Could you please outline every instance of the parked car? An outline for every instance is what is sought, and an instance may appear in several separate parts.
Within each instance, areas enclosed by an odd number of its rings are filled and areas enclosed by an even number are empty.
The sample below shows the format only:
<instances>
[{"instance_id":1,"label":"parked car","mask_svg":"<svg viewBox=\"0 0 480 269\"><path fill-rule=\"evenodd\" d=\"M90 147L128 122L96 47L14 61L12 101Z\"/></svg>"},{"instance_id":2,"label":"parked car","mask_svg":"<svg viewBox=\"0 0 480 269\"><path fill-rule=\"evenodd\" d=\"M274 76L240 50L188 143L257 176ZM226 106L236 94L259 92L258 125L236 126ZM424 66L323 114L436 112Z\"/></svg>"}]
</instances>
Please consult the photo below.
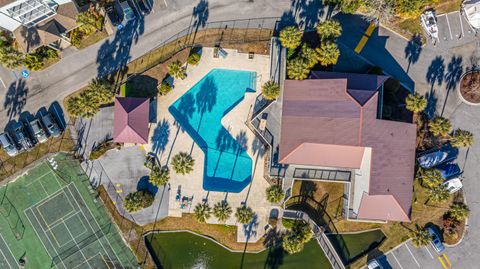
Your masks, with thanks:
<instances>
[{"instance_id":1,"label":"parked car","mask_svg":"<svg viewBox=\"0 0 480 269\"><path fill-rule=\"evenodd\" d=\"M441 184L446 187L446 188L451 194L456 192L463 188L463 184L460 178L459 177L455 177L445 181L445 182Z\"/></svg>"},{"instance_id":2,"label":"parked car","mask_svg":"<svg viewBox=\"0 0 480 269\"><path fill-rule=\"evenodd\" d=\"M116 1L115 3L115 7L118 14L121 20L121 24L124 26L129 22L135 20L136 17L134 12L128 1L124 1L122 2Z\"/></svg>"},{"instance_id":3,"label":"parked car","mask_svg":"<svg viewBox=\"0 0 480 269\"><path fill-rule=\"evenodd\" d=\"M383 269L383 268L379 262L375 259L373 259L368 262L367 267L369 269Z\"/></svg>"},{"instance_id":4,"label":"parked car","mask_svg":"<svg viewBox=\"0 0 480 269\"><path fill-rule=\"evenodd\" d=\"M9 156L14 156L18 154L19 152L16 145L12 138L7 134L9 133L3 133L1 134L0 135L0 142L1 146L4 150Z\"/></svg>"},{"instance_id":5,"label":"parked car","mask_svg":"<svg viewBox=\"0 0 480 269\"><path fill-rule=\"evenodd\" d=\"M20 149L21 150L25 150L29 151L32 147L33 149L33 145L31 141L28 137L24 129L22 124L19 122L15 127L12 134Z\"/></svg>"},{"instance_id":6,"label":"parked car","mask_svg":"<svg viewBox=\"0 0 480 269\"><path fill-rule=\"evenodd\" d=\"M39 119L34 119L26 123L34 141L32 142L37 142L42 143L46 142L48 139L47 135Z\"/></svg>"},{"instance_id":7,"label":"parked car","mask_svg":"<svg viewBox=\"0 0 480 269\"><path fill-rule=\"evenodd\" d=\"M449 179L457 176L461 174L462 172L460 167L455 163L449 163L445 164L442 164L436 167L441 173L443 178L445 179Z\"/></svg>"},{"instance_id":8,"label":"parked car","mask_svg":"<svg viewBox=\"0 0 480 269\"><path fill-rule=\"evenodd\" d=\"M49 113L48 113L43 116L42 117L41 119L49 135L53 137L57 137L60 136L61 132L62 132L52 115Z\"/></svg>"},{"instance_id":9,"label":"parked car","mask_svg":"<svg viewBox=\"0 0 480 269\"><path fill-rule=\"evenodd\" d=\"M422 153L417 159L418 162L421 167L425 169L434 167L443 163L446 163L452 161L456 158L458 154L458 150L451 147L451 146L447 146L439 150L430 151L425 153Z\"/></svg>"},{"instance_id":10,"label":"parked car","mask_svg":"<svg viewBox=\"0 0 480 269\"><path fill-rule=\"evenodd\" d=\"M427 229L431 237L431 239L430 243L437 253L439 253L439 254L445 250L445 248L441 240L439 235L434 227L430 227L432 226L428 227L427 228Z\"/></svg>"}]
</instances>

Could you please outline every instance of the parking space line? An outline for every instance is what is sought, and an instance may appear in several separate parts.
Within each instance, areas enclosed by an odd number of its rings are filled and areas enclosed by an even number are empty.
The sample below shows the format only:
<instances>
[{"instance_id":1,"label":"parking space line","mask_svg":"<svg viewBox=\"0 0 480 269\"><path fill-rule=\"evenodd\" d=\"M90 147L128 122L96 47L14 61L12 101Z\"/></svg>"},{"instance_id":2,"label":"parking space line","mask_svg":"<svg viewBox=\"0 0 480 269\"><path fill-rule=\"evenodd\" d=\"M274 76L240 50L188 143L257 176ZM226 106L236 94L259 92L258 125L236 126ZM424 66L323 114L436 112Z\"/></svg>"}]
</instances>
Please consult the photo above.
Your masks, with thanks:
<instances>
[{"instance_id":1,"label":"parking space line","mask_svg":"<svg viewBox=\"0 0 480 269\"><path fill-rule=\"evenodd\" d=\"M420 265L416 258L415 257L410 249L406 243L405 246L406 247L408 251L411 255L413 259L417 265L419 268L420 266Z\"/></svg>"},{"instance_id":2,"label":"parking space line","mask_svg":"<svg viewBox=\"0 0 480 269\"><path fill-rule=\"evenodd\" d=\"M451 39L452 41L453 39L453 34L452 36L451 28L449 22L448 15L446 15L447 27L448 25L449 32Z\"/></svg>"},{"instance_id":3,"label":"parking space line","mask_svg":"<svg viewBox=\"0 0 480 269\"><path fill-rule=\"evenodd\" d=\"M433 255L432 255L427 246L425 246L425 248L431 257L433 259L434 259Z\"/></svg>"},{"instance_id":4,"label":"parking space line","mask_svg":"<svg viewBox=\"0 0 480 269\"><path fill-rule=\"evenodd\" d=\"M463 27L462 16L461 17L460 13L458 13L460 22L460 24L462 32L462 36L461 37L465 36L464 35L464 31Z\"/></svg>"},{"instance_id":5,"label":"parking space line","mask_svg":"<svg viewBox=\"0 0 480 269\"><path fill-rule=\"evenodd\" d=\"M401 265L399 261L395 255L394 252L391 252L392 255L400 267L402 269L404 269L402 265ZM445 269L447 269L446 267Z\"/></svg>"},{"instance_id":6,"label":"parking space line","mask_svg":"<svg viewBox=\"0 0 480 269\"><path fill-rule=\"evenodd\" d=\"M443 259L439 256L437 257L444 269L448 269L443 260Z\"/></svg>"},{"instance_id":7,"label":"parking space line","mask_svg":"<svg viewBox=\"0 0 480 269\"><path fill-rule=\"evenodd\" d=\"M452 264L451 263L447 257L445 253L442 255L445 260L450 268L452 268Z\"/></svg>"}]
</instances>

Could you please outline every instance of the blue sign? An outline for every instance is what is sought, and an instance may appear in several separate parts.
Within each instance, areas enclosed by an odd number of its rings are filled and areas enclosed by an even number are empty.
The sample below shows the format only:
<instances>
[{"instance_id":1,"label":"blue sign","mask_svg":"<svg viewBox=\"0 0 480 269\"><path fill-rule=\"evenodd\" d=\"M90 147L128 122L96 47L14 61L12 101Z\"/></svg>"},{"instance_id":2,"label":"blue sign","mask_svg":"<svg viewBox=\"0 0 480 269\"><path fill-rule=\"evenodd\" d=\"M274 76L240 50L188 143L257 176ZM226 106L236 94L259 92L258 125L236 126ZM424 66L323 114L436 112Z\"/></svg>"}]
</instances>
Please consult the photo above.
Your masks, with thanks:
<instances>
[{"instance_id":1,"label":"blue sign","mask_svg":"<svg viewBox=\"0 0 480 269\"><path fill-rule=\"evenodd\" d=\"M119 24L117 27L118 30L122 30L124 27L124 25L123 24Z\"/></svg>"},{"instance_id":2,"label":"blue sign","mask_svg":"<svg viewBox=\"0 0 480 269\"><path fill-rule=\"evenodd\" d=\"M29 72L26 70L22 70L22 72L21 73L23 78L28 78L29 76Z\"/></svg>"}]
</instances>

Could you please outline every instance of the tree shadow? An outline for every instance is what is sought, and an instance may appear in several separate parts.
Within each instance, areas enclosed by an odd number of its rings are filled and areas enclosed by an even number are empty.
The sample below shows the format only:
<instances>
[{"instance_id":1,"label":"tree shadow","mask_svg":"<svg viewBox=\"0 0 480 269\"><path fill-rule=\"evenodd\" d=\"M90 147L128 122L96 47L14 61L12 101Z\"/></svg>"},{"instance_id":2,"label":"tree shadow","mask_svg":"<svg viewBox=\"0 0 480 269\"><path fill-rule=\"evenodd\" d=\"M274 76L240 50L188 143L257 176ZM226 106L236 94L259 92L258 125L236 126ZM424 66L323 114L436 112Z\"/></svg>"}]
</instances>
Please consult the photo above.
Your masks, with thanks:
<instances>
[{"instance_id":1,"label":"tree shadow","mask_svg":"<svg viewBox=\"0 0 480 269\"><path fill-rule=\"evenodd\" d=\"M15 117L21 113L27 102L27 98L29 89L26 86L25 80L20 79L16 81L11 83L6 92L3 107L7 111L8 121L10 121Z\"/></svg>"},{"instance_id":2,"label":"tree shadow","mask_svg":"<svg viewBox=\"0 0 480 269\"><path fill-rule=\"evenodd\" d=\"M436 56L432 61L427 71L426 78L427 82L431 85L431 90L432 92L435 85L436 83L438 86L442 85L443 81L444 81L445 65L444 60L442 56Z\"/></svg>"},{"instance_id":3,"label":"tree shadow","mask_svg":"<svg viewBox=\"0 0 480 269\"><path fill-rule=\"evenodd\" d=\"M317 191L317 187L314 181L308 181L304 180L306 181L301 181L300 194L300 195L310 197L312 197L315 192Z\"/></svg>"},{"instance_id":4,"label":"tree shadow","mask_svg":"<svg viewBox=\"0 0 480 269\"><path fill-rule=\"evenodd\" d=\"M39 46L41 42L40 37L38 31L36 27L22 27L20 31L20 35L24 37L24 43L26 51L28 52L35 48L39 47Z\"/></svg>"},{"instance_id":5,"label":"tree shadow","mask_svg":"<svg viewBox=\"0 0 480 269\"><path fill-rule=\"evenodd\" d=\"M242 148L244 151L248 151L248 139L244 130L243 130L238 134L236 135L235 139L237 143L237 150L236 150L238 154L242 151Z\"/></svg>"},{"instance_id":6,"label":"tree shadow","mask_svg":"<svg viewBox=\"0 0 480 269\"><path fill-rule=\"evenodd\" d=\"M130 52L133 44L137 43L139 38L144 32L144 17L139 14L135 14L138 15L136 19L127 23L123 29L118 29L113 40L107 39L100 47L97 56L97 77L102 78L109 78L115 81L121 80L128 70L127 64L131 59ZM114 78L113 76L115 71L119 71Z\"/></svg>"},{"instance_id":7,"label":"tree shadow","mask_svg":"<svg viewBox=\"0 0 480 269\"><path fill-rule=\"evenodd\" d=\"M252 145L251 145L254 156L255 155L258 153L260 157L264 157L263 156L265 153L265 148L261 140L256 137L255 137L252 142Z\"/></svg>"},{"instance_id":8,"label":"tree shadow","mask_svg":"<svg viewBox=\"0 0 480 269\"><path fill-rule=\"evenodd\" d=\"M146 191L155 196L158 191L158 187L155 186L149 182L149 176L144 176L142 177L141 177L137 184L137 191Z\"/></svg>"},{"instance_id":9,"label":"tree shadow","mask_svg":"<svg viewBox=\"0 0 480 269\"><path fill-rule=\"evenodd\" d=\"M194 42L196 37L196 35L199 29L204 27L208 24L207 23L209 16L209 4L207 0L200 0L200 2L193 8L192 15L192 24L195 29L193 40L192 42Z\"/></svg>"},{"instance_id":10,"label":"tree shadow","mask_svg":"<svg viewBox=\"0 0 480 269\"><path fill-rule=\"evenodd\" d=\"M170 132L170 123L165 119L163 119L157 126L154 131L152 138L151 137L152 143L152 150L156 155L160 152L163 154L164 151L167 144L168 144Z\"/></svg>"},{"instance_id":11,"label":"tree shadow","mask_svg":"<svg viewBox=\"0 0 480 269\"><path fill-rule=\"evenodd\" d=\"M440 116L444 116L443 115L446 105L450 92L456 88L457 84L460 80L461 76L463 73L463 58L460 56L452 56L450 62L447 67L447 73L445 74L446 90L447 90L444 102Z\"/></svg>"},{"instance_id":12,"label":"tree shadow","mask_svg":"<svg viewBox=\"0 0 480 269\"><path fill-rule=\"evenodd\" d=\"M299 16L300 24L301 28L303 26L306 30L315 28L319 22L321 17L324 15L324 5L322 4L322 0L297 0L297 4L296 8L298 12Z\"/></svg>"},{"instance_id":13,"label":"tree shadow","mask_svg":"<svg viewBox=\"0 0 480 269\"><path fill-rule=\"evenodd\" d=\"M408 73L411 65L416 63L417 62L422 51L422 47L417 44L421 44L421 37L419 34L415 34L409 41L406 46L405 49L405 58L408 60L408 64L406 72Z\"/></svg>"}]
</instances>

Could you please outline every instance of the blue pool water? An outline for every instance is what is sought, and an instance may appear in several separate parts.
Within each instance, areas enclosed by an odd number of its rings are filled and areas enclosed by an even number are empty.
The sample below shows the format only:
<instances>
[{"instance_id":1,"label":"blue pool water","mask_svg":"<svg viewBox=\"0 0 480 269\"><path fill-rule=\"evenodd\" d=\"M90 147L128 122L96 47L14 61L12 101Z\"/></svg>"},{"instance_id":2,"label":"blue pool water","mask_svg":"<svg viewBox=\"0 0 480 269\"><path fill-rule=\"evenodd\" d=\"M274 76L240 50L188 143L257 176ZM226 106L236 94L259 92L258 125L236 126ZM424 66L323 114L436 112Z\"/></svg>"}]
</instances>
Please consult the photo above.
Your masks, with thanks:
<instances>
[{"instance_id":1,"label":"blue pool water","mask_svg":"<svg viewBox=\"0 0 480 269\"><path fill-rule=\"evenodd\" d=\"M205 155L203 182L203 189L210 191L232 192L237 193L241 191L250 183L252 176L252 160L243 147L239 143L246 144L245 133L235 138L228 132L221 123L221 119L232 109L243 100L246 91L255 91L255 72L218 69L213 69L173 104L169 108L169 110L183 129L191 136L197 145L201 148Z\"/></svg>"}]
</instances>

